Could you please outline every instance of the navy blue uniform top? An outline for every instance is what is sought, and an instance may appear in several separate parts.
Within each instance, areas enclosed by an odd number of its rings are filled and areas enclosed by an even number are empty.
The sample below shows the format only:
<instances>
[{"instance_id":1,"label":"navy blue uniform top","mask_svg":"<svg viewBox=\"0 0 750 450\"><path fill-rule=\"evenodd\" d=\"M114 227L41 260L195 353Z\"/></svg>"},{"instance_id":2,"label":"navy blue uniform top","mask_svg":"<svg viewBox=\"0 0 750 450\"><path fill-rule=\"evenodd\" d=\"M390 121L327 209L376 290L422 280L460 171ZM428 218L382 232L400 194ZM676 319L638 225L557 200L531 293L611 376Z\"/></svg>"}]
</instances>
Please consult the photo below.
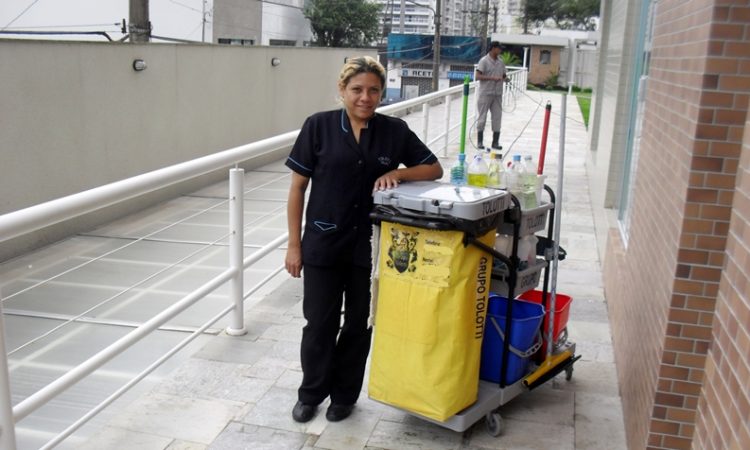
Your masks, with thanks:
<instances>
[{"instance_id":1,"label":"navy blue uniform top","mask_svg":"<svg viewBox=\"0 0 750 450\"><path fill-rule=\"evenodd\" d=\"M305 121L286 163L289 168L303 176L311 178L311 190L306 212L306 222L302 239L302 252L303 264L328 266L343 262L369 268L371 264L371 222L369 214L373 206L372 191L376 179L403 164L408 167L436 162L437 158L417 136L411 131L402 119L376 114L360 132L360 142L356 143L345 109L315 113Z\"/></svg>"}]
</instances>

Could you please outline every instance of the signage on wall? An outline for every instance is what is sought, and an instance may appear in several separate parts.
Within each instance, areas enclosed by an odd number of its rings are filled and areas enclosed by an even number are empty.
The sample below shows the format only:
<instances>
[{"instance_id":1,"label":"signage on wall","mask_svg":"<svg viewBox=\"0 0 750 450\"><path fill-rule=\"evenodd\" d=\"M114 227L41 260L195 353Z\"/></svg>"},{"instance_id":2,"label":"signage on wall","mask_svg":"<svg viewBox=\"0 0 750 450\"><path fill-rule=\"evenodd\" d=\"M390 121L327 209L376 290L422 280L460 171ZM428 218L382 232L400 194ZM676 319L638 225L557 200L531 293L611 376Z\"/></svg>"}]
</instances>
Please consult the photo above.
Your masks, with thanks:
<instances>
[{"instance_id":1,"label":"signage on wall","mask_svg":"<svg viewBox=\"0 0 750 450\"><path fill-rule=\"evenodd\" d=\"M402 69L402 77L407 77L428 78L432 78L432 70L420 69L414 69L408 68L406 69Z\"/></svg>"},{"instance_id":2,"label":"signage on wall","mask_svg":"<svg viewBox=\"0 0 750 450\"><path fill-rule=\"evenodd\" d=\"M474 72L458 71L448 71L448 79L451 80L462 80L467 76L469 76L471 82L472 81L474 80Z\"/></svg>"}]
</instances>

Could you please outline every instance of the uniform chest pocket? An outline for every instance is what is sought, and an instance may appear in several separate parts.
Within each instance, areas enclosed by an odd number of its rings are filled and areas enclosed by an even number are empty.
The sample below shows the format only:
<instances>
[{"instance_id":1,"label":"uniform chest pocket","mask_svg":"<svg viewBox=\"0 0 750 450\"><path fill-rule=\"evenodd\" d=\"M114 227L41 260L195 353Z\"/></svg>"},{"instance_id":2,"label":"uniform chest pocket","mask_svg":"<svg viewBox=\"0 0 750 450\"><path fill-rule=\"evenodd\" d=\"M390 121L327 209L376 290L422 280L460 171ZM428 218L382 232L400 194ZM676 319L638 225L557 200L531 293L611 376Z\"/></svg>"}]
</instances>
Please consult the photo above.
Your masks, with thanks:
<instances>
[{"instance_id":1,"label":"uniform chest pocket","mask_svg":"<svg viewBox=\"0 0 750 450\"><path fill-rule=\"evenodd\" d=\"M317 221L313 221L313 225L318 231L325 232L333 231L337 229L337 224L324 221L316 220Z\"/></svg>"}]
</instances>

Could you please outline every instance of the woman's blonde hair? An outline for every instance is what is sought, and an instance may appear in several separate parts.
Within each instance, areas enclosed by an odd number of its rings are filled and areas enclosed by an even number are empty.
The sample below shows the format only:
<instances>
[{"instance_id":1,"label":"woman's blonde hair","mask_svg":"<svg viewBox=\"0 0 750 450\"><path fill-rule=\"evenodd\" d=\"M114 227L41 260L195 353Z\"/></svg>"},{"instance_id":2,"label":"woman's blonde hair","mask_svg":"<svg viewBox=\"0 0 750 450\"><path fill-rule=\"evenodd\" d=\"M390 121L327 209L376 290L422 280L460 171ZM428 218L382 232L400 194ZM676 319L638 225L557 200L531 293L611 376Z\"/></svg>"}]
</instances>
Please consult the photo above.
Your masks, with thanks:
<instances>
[{"instance_id":1,"label":"woman's blonde hair","mask_svg":"<svg viewBox=\"0 0 750 450\"><path fill-rule=\"evenodd\" d=\"M382 65L376 60L369 56L361 56L363 57L349 58L342 68L339 76L338 85L341 89L345 88L352 77L362 73L372 73L379 77L381 84L381 88L385 89L386 72Z\"/></svg>"}]
</instances>

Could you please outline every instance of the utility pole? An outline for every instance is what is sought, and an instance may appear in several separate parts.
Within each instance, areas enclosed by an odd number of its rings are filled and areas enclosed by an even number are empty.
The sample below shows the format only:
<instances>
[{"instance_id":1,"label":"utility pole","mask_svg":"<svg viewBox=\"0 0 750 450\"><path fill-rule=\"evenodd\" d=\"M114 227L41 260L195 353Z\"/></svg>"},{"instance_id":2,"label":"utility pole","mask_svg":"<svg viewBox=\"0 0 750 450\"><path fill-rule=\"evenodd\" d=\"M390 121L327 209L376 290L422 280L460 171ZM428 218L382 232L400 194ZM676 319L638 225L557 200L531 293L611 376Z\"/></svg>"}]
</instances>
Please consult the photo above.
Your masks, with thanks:
<instances>
[{"instance_id":1,"label":"utility pole","mask_svg":"<svg viewBox=\"0 0 750 450\"><path fill-rule=\"evenodd\" d=\"M432 91L434 92L438 91L439 78L440 56L441 46L440 48L441 8L441 0L436 0L436 5L434 13L435 30L434 35L434 52L433 59L432 82Z\"/></svg>"},{"instance_id":2,"label":"utility pole","mask_svg":"<svg viewBox=\"0 0 750 450\"><path fill-rule=\"evenodd\" d=\"M405 0L400 0L400 20L399 33L402 34L404 33L405 11Z\"/></svg>"},{"instance_id":3,"label":"utility pole","mask_svg":"<svg viewBox=\"0 0 750 450\"><path fill-rule=\"evenodd\" d=\"M481 53L483 57L487 52L487 35L488 29L489 7L489 0L485 0L484 10L480 12L484 15L484 21L482 26L482 30L481 34L482 42Z\"/></svg>"},{"instance_id":4,"label":"utility pole","mask_svg":"<svg viewBox=\"0 0 750 450\"><path fill-rule=\"evenodd\" d=\"M129 25L130 43L145 43L150 41L151 31L152 27L149 18L149 0L129 0Z\"/></svg>"},{"instance_id":5,"label":"utility pole","mask_svg":"<svg viewBox=\"0 0 750 450\"><path fill-rule=\"evenodd\" d=\"M496 33L497 31L498 11L497 4L493 4L493 33Z\"/></svg>"},{"instance_id":6,"label":"utility pole","mask_svg":"<svg viewBox=\"0 0 750 450\"><path fill-rule=\"evenodd\" d=\"M206 6L207 0L203 0L202 3L202 29L201 42L205 42L205 38L206 18Z\"/></svg>"}]
</instances>

